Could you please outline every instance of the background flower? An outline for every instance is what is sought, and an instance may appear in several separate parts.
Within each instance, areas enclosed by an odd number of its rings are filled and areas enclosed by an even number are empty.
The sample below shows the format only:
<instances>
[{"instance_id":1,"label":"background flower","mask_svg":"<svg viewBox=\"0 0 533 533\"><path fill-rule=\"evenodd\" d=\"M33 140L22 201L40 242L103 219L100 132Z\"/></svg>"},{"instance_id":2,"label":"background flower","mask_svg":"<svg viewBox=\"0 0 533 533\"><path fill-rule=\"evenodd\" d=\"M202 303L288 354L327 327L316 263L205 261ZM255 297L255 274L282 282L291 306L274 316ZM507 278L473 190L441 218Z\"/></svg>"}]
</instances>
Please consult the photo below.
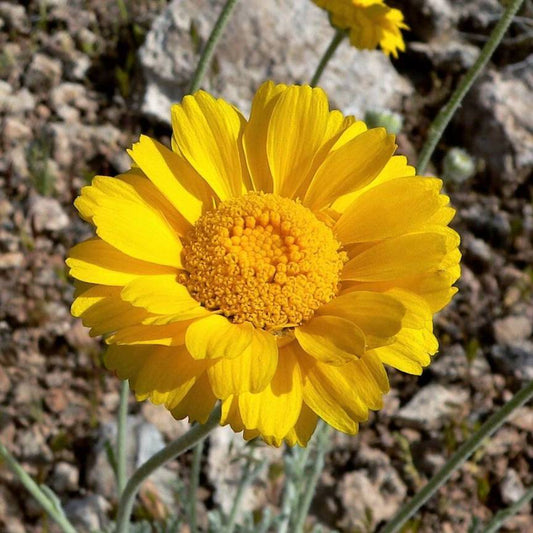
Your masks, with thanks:
<instances>
[{"instance_id":1,"label":"background flower","mask_svg":"<svg viewBox=\"0 0 533 533\"><path fill-rule=\"evenodd\" d=\"M409 29L403 21L403 15L400 10L388 7L382 0L312 0L316 5L328 11L331 22L334 26L342 30L348 30L351 44L358 49L374 49L379 45L384 53L388 55L398 56L398 50L405 51L405 44L401 33L401 29Z\"/></svg>"},{"instance_id":2,"label":"background flower","mask_svg":"<svg viewBox=\"0 0 533 533\"><path fill-rule=\"evenodd\" d=\"M172 107L173 133L171 150L144 135L129 153L137 166L115 178L97 176L75 202L81 216L95 226L97 237L72 248L67 263L79 286L72 310L96 335L105 334L109 348L104 361L122 379L128 379L138 398L164 404L176 417L204 421L218 399L223 400L223 421L250 438L258 435L276 446L283 441L305 445L320 417L338 430L353 434L370 409L379 409L389 386L383 363L411 373L420 373L438 347L432 332L432 314L445 306L455 291L451 286L459 275L458 235L446 226L454 215L438 179L418 177L402 156L394 156L394 137L381 128L368 130L364 123L330 110L323 90L267 83L257 91L248 122L232 105L201 91Z\"/></svg>"}]
</instances>

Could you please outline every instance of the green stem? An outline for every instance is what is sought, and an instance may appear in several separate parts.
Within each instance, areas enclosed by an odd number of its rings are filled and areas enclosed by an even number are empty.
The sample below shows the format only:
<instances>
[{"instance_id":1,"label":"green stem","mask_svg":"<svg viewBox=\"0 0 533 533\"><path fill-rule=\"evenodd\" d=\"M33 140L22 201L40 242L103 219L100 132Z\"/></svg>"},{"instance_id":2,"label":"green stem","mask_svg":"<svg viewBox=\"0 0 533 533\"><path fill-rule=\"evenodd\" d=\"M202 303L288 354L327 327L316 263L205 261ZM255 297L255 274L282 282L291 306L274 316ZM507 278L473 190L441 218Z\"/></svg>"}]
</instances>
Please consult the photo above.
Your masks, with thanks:
<instances>
[{"instance_id":1,"label":"green stem","mask_svg":"<svg viewBox=\"0 0 533 533\"><path fill-rule=\"evenodd\" d=\"M189 490L189 525L191 533L196 533L197 529L197 515L196 511L197 503L197 492L199 484L200 469L204 440L202 439L194 447Z\"/></svg>"},{"instance_id":2,"label":"green stem","mask_svg":"<svg viewBox=\"0 0 533 533\"><path fill-rule=\"evenodd\" d=\"M238 0L227 0L219 16L203 50L189 88L189 94L196 92L199 88L215 49L228 21L233 9L237 3Z\"/></svg>"},{"instance_id":3,"label":"green stem","mask_svg":"<svg viewBox=\"0 0 533 533\"><path fill-rule=\"evenodd\" d=\"M187 433L169 444L139 467L127 483L120 499L117 515L116 529L116 533L127 533L129 529L129 522L136 495L143 481L153 473L158 468L170 460L189 449L201 440L206 437L208 433L218 425L220 421L221 411L220 403L212 412L205 424L193 426Z\"/></svg>"},{"instance_id":4,"label":"green stem","mask_svg":"<svg viewBox=\"0 0 533 533\"><path fill-rule=\"evenodd\" d=\"M233 533L235 526L238 511L244 495L245 490L250 483L253 477L252 474L251 462L252 462L251 458L247 458L241 478L234 500L227 524L224 530L224 533Z\"/></svg>"},{"instance_id":5,"label":"green stem","mask_svg":"<svg viewBox=\"0 0 533 533\"><path fill-rule=\"evenodd\" d=\"M489 39L481 51L479 56L474 64L463 78L448 102L440 111L430 127L427 140L420 154L417 167L418 174L424 173L437 144L441 138L443 133L465 96L488 62L493 53L501 41L513 18L523 2L523 0L514 0L510 1L497 25L494 29Z\"/></svg>"},{"instance_id":6,"label":"green stem","mask_svg":"<svg viewBox=\"0 0 533 533\"><path fill-rule=\"evenodd\" d=\"M126 444L127 422L129 387L128 380L121 381L120 396L120 401L118 414L117 431L117 447L116 451L117 465L117 478L118 494L121 495L126 483L126 466L127 448Z\"/></svg>"},{"instance_id":7,"label":"green stem","mask_svg":"<svg viewBox=\"0 0 533 533\"><path fill-rule=\"evenodd\" d=\"M304 481L305 469L310 451L310 446L301 449L296 447L292 448L291 453L294 460L293 467L289 473L286 465L285 472L286 478L283 496L283 500L280 515L281 521L278 527L277 533L287 533L290 524L293 520L292 512L297 512L299 507L300 499L303 490L302 486Z\"/></svg>"},{"instance_id":8,"label":"green stem","mask_svg":"<svg viewBox=\"0 0 533 533\"><path fill-rule=\"evenodd\" d=\"M336 51L338 47L343 40L346 35L346 31L338 29L335 33L329 45L321 59L313 76L310 83L311 87L315 87L318 83L325 68L332 57Z\"/></svg>"},{"instance_id":9,"label":"green stem","mask_svg":"<svg viewBox=\"0 0 533 533\"><path fill-rule=\"evenodd\" d=\"M506 520L518 512L523 505L530 501L533 497L533 486L528 488L521 498L513 504L507 508L498 512L488 524L484 527L483 533L494 533L498 531Z\"/></svg>"},{"instance_id":10,"label":"green stem","mask_svg":"<svg viewBox=\"0 0 533 533\"><path fill-rule=\"evenodd\" d=\"M395 533L415 514L417 510L429 500L433 495L449 478L481 445L484 440L495 432L506 420L513 411L523 405L533 397L533 380L524 387L508 402L495 413L480 427L478 431L465 442L460 447L450 458L443 467L412 499L409 503L403 506L400 510L379 533Z\"/></svg>"},{"instance_id":11,"label":"green stem","mask_svg":"<svg viewBox=\"0 0 533 533\"><path fill-rule=\"evenodd\" d=\"M303 532L306 518L308 514L318 481L324 467L325 458L329 445L330 427L322 421L317 433L315 457L310 478L305 480L307 481L302 501L300 502L296 518L295 526L293 530L297 533Z\"/></svg>"},{"instance_id":12,"label":"green stem","mask_svg":"<svg viewBox=\"0 0 533 533\"><path fill-rule=\"evenodd\" d=\"M53 495L50 489L47 490L52 494L49 497L28 474L10 453L4 445L0 443L0 456L7 465L22 484L41 506L44 510L59 526L64 533L76 533L75 529L65 516L58 502L57 496Z\"/></svg>"}]
</instances>

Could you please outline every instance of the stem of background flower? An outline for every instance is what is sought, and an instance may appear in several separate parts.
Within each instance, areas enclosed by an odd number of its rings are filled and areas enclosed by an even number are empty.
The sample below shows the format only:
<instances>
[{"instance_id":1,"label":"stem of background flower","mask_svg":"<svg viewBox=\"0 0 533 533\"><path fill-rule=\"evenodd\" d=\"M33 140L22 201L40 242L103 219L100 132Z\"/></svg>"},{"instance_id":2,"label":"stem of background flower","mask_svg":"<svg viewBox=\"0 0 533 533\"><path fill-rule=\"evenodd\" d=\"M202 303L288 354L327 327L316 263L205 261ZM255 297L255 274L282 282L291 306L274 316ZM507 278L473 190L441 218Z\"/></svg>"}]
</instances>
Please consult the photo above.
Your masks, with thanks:
<instances>
[{"instance_id":1,"label":"stem of background flower","mask_svg":"<svg viewBox=\"0 0 533 533\"><path fill-rule=\"evenodd\" d=\"M438 473L404 506L379 533L394 533L399 531L402 527L417 510L428 501L431 497L449 478L471 455L475 451L482 445L484 440L495 432L506 420L512 412L533 398L533 381L531 381L517 393L514 397L495 413L465 442L461 446L450 458Z\"/></svg>"},{"instance_id":2,"label":"stem of background flower","mask_svg":"<svg viewBox=\"0 0 533 533\"><path fill-rule=\"evenodd\" d=\"M516 502L512 505L505 509L498 512L493 518L485 527L483 530L483 533L494 533L498 531L506 520L518 512L522 506L523 506L533 498L533 486L528 488L521 498Z\"/></svg>"},{"instance_id":3,"label":"stem of background flower","mask_svg":"<svg viewBox=\"0 0 533 533\"><path fill-rule=\"evenodd\" d=\"M303 448L293 447L290 451L290 455L285 456L285 477L286 477L281 510L280 514L281 520L278 527L277 533L288 533L290 525L293 521L293 511L297 512L300 506L301 495L303 491L304 477L311 446L307 446Z\"/></svg>"},{"instance_id":4,"label":"stem of background flower","mask_svg":"<svg viewBox=\"0 0 533 533\"><path fill-rule=\"evenodd\" d=\"M126 442L127 422L129 387L128 380L121 381L120 396L120 400L117 425L117 446L116 450L117 466L117 478L118 494L121 495L124 489L126 482L126 469L127 449Z\"/></svg>"},{"instance_id":5,"label":"stem of background flower","mask_svg":"<svg viewBox=\"0 0 533 533\"><path fill-rule=\"evenodd\" d=\"M224 533L233 533L237 516L237 512L240 506L245 490L253 478L252 466L252 458L248 457L245 463L241 478L228 520L226 527L224 529Z\"/></svg>"},{"instance_id":6,"label":"stem of background flower","mask_svg":"<svg viewBox=\"0 0 533 533\"><path fill-rule=\"evenodd\" d=\"M65 516L56 495L49 489L45 492L39 486L27 473L10 453L4 445L0 443L0 458L5 461L10 469L23 485L37 501L48 515L55 521L64 533L76 533L75 529Z\"/></svg>"},{"instance_id":7,"label":"stem of background flower","mask_svg":"<svg viewBox=\"0 0 533 533\"><path fill-rule=\"evenodd\" d=\"M227 0L215 24L202 53L195 72L190 84L189 91L190 95L199 89L201 83L211 59L216 46L222 34L232 12L238 0Z\"/></svg>"},{"instance_id":8,"label":"stem of background flower","mask_svg":"<svg viewBox=\"0 0 533 533\"><path fill-rule=\"evenodd\" d=\"M296 533L300 533L304 531L305 520L308 514L309 510L316 488L321 473L322 473L324 466L325 455L328 451L330 438L330 426L321 421L317 432L315 456L310 478L306 479L307 483L305 487L305 491L297 512L294 529L292 530Z\"/></svg>"},{"instance_id":9,"label":"stem of background flower","mask_svg":"<svg viewBox=\"0 0 533 533\"><path fill-rule=\"evenodd\" d=\"M197 529L197 515L196 511L197 503L197 491L199 484L199 480L201 460L203 449L204 440L202 439L195 445L193 452L193 458L190 481L189 494L189 527L191 533L196 533Z\"/></svg>"},{"instance_id":10,"label":"stem of background flower","mask_svg":"<svg viewBox=\"0 0 533 533\"><path fill-rule=\"evenodd\" d=\"M193 426L187 433L169 444L139 467L129 480L125 487L120 500L117 514L116 529L116 533L127 533L129 529L129 522L136 495L143 481L153 473L158 468L164 464L192 447L201 440L205 438L209 432L219 424L221 413L221 407L219 403L213 410L205 424Z\"/></svg>"},{"instance_id":11,"label":"stem of background flower","mask_svg":"<svg viewBox=\"0 0 533 533\"><path fill-rule=\"evenodd\" d=\"M494 29L489 39L481 51L479 56L474 64L462 79L460 83L452 95L449 101L439 112L437 116L429 128L428 137L419 157L417 168L417 174L423 174L424 173L437 144L441 138L443 133L465 96L488 62L490 58L501 41L511 22L524 0L510 0L501 18Z\"/></svg>"},{"instance_id":12,"label":"stem of background flower","mask_svg":"<svg viewBox=\"0 0 533 533\"><path fill-rule=\"evenodd\" d=\"M337 49L340 44L346 35L346 31L337 29L332 40L329 45L321 59L313 76L310 83L311 87L315 87L318 83L325 68Z\"/></svg>"}]
</instances>

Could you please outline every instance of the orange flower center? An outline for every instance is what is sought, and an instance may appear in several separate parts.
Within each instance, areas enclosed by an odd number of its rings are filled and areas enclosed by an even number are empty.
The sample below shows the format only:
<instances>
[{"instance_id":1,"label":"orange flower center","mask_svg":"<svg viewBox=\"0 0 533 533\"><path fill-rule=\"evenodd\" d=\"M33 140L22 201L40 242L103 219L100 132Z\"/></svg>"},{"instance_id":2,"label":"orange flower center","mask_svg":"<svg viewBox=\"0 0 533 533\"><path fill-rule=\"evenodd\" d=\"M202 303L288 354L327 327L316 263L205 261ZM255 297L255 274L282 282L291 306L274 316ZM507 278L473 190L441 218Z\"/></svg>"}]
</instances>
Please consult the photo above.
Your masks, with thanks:
<instances>
[{"instance_id":1,"label":"orange flower center","mask_svg":"<svg viewBox=\"0 0 533 533\"><path fill-rule=\"evenodd\" d=\"M317 309L337 295L340 276L346 257L330 228L308 209L295 201L272 194L250 193L244 196L223 202L216 208L200 217L193 228L184 247L185 266L187 271L182 280L193 297L208 309L221 312L235 323L249 322L258 328L276 330L299 325L310 318Z\"/></svg>"}]
</instances>

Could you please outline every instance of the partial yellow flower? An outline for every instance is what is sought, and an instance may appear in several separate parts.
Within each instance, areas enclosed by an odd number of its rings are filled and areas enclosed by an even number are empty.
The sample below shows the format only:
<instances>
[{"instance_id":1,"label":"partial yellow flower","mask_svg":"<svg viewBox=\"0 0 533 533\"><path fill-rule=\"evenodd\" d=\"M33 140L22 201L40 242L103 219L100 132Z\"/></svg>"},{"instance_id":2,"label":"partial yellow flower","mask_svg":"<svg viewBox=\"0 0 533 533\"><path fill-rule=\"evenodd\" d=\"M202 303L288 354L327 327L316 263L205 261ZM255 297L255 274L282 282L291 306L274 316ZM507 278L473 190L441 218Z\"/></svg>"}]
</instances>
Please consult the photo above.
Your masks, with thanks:
<instances>
[{"instance_id":1,"label":"partial yellow flower","mask_svg":"<svg viewBox=\"0 0 533 533\"><path fill-rule=\"evenodd\" d=\"M401 33L401 29L410 29L404 22L402 11L387 6L383 0L312 0L315 4L329 12L332 25L342 30L348 30L351 44L358 49L374 49L379 45L386 55L393 55L396 59L398 56L398 50L405 51L405 44Z\"/></svg>"},{"instance_id":2,"label":"partial yellow flower","mask_svg":"<svg viewBox=\"0 0 533 533\"><path fill-rule=\"evenodd\" d=\"M418 375L439 347L432 331L432 315L448 303L456 289L451 286L459 276L459 236L447 226L454 214L439 179L418 176L403 156L395 156L395 139L382 128L368 129L364 123L330 110L326 94L318 87L277 85L268 81L258 89L247 121L235 107L200 90L172 107L172 150L144 135L129 152L136 166L117 177L97 176L74 203L83 218L94 225L97 236L72 248L67 263L77 285L72 311L96 335L105 335L109 345L104 363L122 379L128 379L138 399L165 405L175 417L205 422L218 399L222 402L222 421L249 438L260 436L270 444L306 445L320 417L338 430L353 434L370 410L380 409L389 386L384 364Z\"/></svg>"}]
</instances>

